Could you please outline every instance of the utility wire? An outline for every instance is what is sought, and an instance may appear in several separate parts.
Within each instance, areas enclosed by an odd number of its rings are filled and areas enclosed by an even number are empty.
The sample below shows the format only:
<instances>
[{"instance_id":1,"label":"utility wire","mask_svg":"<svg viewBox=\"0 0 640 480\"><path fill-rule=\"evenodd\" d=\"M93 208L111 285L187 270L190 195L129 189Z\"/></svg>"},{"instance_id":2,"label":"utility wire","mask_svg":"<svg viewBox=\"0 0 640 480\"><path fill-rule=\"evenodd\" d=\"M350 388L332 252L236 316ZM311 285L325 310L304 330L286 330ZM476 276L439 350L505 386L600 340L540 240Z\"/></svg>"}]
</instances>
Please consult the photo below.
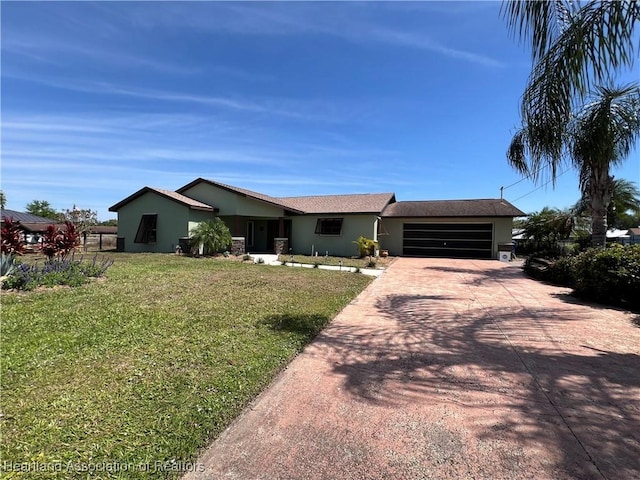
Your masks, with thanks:
<instances>
[{"instance_id":1,"label":"utility wire","mask_svg":"<svg viewBox=\"0 0 640 480\"><path fill-rule=\"evenodd\" d=\"M535 174L537 174L543 170L543 169L548 168L551 166L547 164L540 167L535 171L528 174L524 177L517 181L505 187L501 187L502 191L516 185L520 183L525 180L532 178Z\"/></svg>"},{"instance_id":2,"label":"utility wire","mask_svg":"<svg viewBox=\"0 0 640 480\"><path fill-rule=\"evenodd\" d=\"M545 187L555 179L552 179L547 181L547 182L531 191L521 196L514 200L511 202L515 202L539 190L544 187ZM562 172L555 177L556 179L563 175L569 171L571 170L571 168L567 168Z\"/></svg>"}]
</instances>

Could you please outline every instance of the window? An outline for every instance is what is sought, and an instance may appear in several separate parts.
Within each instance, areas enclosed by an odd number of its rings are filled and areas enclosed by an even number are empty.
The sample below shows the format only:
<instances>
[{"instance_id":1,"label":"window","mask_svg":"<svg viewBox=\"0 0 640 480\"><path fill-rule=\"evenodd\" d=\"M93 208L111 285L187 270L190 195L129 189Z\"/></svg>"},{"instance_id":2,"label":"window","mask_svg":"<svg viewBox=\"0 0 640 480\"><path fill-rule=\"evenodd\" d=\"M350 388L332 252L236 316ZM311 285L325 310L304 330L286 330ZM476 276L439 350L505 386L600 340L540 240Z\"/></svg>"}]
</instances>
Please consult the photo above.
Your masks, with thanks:
<instances>
[{"instance_id":1,"label":"window","mask_svg":"<svg viewBox=\"0 0 640 480\"><path fill-rule=\"evenodd\" d=\"M340 235L342 226L343 218L318 218L315 231L316 234L325 235Z\"/></svg>"},{"instance_id":2,"label":"window","mask_svg":"<svg viewBox=\"0 0 640 480\"><path fill-rule=\"evenodd\" d=\"M156 243L157 214L143 214L137 232L135 239L135 243L142 243L146 244L151 243Z\"/></svg>"},{"instance_id":3,"label":"window","mask_svg":"<svg viewBox=\"0 0 640 480\"><path fill-rule=\"evenodd\" d=\"M253 247L254 245L254 222L252 221L247 221L246 238L247 247Z\"/></svg>"}]
</instances>

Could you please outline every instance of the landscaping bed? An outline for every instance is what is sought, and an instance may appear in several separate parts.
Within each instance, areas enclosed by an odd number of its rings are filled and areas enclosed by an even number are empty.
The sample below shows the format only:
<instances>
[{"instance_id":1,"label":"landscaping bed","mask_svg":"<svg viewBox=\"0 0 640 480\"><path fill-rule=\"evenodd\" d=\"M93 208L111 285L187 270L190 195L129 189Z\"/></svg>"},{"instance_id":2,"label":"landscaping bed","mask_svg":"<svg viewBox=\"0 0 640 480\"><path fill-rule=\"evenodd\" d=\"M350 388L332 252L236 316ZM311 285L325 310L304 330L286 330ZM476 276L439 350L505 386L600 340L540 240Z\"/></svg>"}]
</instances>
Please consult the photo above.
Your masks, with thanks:
<instances>
[{"instance_id":1,"label":"landscaping bed","mask_svg":"<svg viewBox=\"0 0 640 480\"><path fill-rule=\"evenodd\" d=\"M370 277L345 275L318 269L286 269L217 259L158 254L107 254L116 261L106 274L106 280L73 288L39 290L28 293L2 293L2 448L5 473L21 478L87 478L87 468L112 470L100 472L101 478L172 478L184 472L199 453L325 324L370 282ZM11 466L31 462L33 468L21 472Z\"/></svg>"},{"instance_id":2,"label":"landscaping bed","mask_svg":"<svg viewBox=\"0 0 640 480\"><path fill-rule=\"evenodd\" d=\"M278 258L279 261L290 263L296 263L318 265L338 266L360 268L386 268L394 258L388 257L366 257L362 258L352 257L321 256L297 255L280 255Z\"/></svg>"}]
</instances>

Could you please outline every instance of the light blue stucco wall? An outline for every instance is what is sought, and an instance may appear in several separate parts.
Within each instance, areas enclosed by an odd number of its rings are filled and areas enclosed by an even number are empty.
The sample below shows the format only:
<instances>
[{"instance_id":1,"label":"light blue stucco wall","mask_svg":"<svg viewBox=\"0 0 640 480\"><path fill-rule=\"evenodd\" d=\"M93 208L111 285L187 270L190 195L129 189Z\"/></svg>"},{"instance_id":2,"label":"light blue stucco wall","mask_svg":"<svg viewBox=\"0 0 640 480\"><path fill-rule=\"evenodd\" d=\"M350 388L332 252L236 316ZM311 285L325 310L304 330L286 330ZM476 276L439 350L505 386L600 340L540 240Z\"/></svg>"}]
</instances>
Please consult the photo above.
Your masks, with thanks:
<instances>
[{"instance_id":1,"label":"light blue stucco wall","mask_svg":"<svg viewBox=\"0 0 640 480\"><path fill-rule=\"evenodd\" d=\"M180 237L188 236L190 226L198 222L213 218L213 212L191 210L186 206L162 196L152 192L147 192L121 207L118 212L118 236L125 239L124 249L128 252L170 252L174 251ZM141 219L143 214L157 214L157 231L155 243L143 244L134 242Z\"/></svg>"},{"instance_id":2,"label":"light blue stucco wall","mask_svg":"<svg viewBox=\"0 0 640 480\"><path fill-rule=\"evenodd\" d=\"M219 209L218 216L222 217L227 216L238 216L259 217L276 218L284 216L284 209L261 201L245 197L210 184L205 182L201 182L189 189L181 193L184 195Z\"/></svg>"},{"instance_id":3,"label":"light blue stucco wall","mask_svg":"<svg viewBox=\"0 0 640 480\"><path fill-rule=\"evenodd\" d=\"M292 217L292 232L291 245L294 253L310 255L313 248L320 255L327 253L332 256L352 256L357 255L357 246L353 243L360 235L372 239L375 237L377 216L373 214L348 215L332 214L324 215L305 215ZM341 235L337 236L321 235L315 233L318 218L343 218Z\"/></svg>"}]
</instances>

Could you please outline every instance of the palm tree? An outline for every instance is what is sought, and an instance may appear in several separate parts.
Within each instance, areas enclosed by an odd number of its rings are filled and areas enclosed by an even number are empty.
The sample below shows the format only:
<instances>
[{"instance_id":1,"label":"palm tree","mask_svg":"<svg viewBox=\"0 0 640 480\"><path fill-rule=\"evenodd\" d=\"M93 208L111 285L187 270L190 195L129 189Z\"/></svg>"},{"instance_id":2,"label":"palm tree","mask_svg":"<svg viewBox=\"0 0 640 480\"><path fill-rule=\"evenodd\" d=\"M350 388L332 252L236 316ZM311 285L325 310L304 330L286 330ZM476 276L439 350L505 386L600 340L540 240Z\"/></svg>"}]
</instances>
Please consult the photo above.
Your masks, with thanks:
<instances>
[{"instance_id":1,"label":"palm tree","mask_svg":"<svg viewBox=\"0 0 640 480\"><path fill-rule=\"evenodd\" d=\"M579 173L580 186L584 198L588 198L588 210L592 224L592 246L604 246L606 241L607 219L607 210L612 196L613 178L610 174L610 167L623 162L631 151L640 134L640 89L636 84L623 87L598 87L591 101L573 116L570 123L563 128L563 150L572 163ZM525 125L514 137L507 153L508 160L520 172L527 175L533 175L533 170L541 168L548 159L536 149L537 138L530 138L531 132Z\"/></svg>"},{"instance_id":2,"label":"palm tree","mask_svg":"<svg viewBox=\"0 0 640 480\"><path fill-rule=\"evenodd\" d=\"M629 211L635 215L640 214L640 191L634 182L624 179L614 179L612 184L611 195L611 200L607 212L607 223L608 227L619 228L623 228ZM572 210L576 216L580 216L588 212L589 198L583 194L583 195L573 207Z\"/></svg>"},{"instance_id":3,"label":"palm tree","mask_svg":"<svg viewBox=\"0 0 640 480\"><path fill-rule=\"evenodd\" d=\"M624 67L631 67L634 61L635 31L640 21L640 5L637 0L576 2L569 0L543 1L525 1L511 0L503 4L503 13L512 32L532 44L533 69L522 97L521 112L522 127L515 134L507 153L508 162L522 173L537 181L548 175L554 183L562 163L572 163L579 170L581 189L589 195L593 226L592 244L603 244L606 237L606 217L602 215L603 205L605 213L610 196L611 180L609 166L624 160L637 136L637 130L632 129L625 134L622 123L632 126L637 120L637 110L618 111L618 107L625 109L634 103L633 97L637 96L637 87L619 88L593 87L600 84L608 84L611 78ZM598 99L583 107L584 101L595 89ZM609 126L605 127L606 111L614 116ZM600 125L588 125L589 118L600 121ZM596 131L600 133L609 132L606 137L593 137Z\"/></svg>"},{"instance_id":4,"label":"palm tree","mask_svg":"<svg viewBox=\"0 0 640 480\"><path fill-rule=\"evenodd\" d=\"M548 207L544 207L541 211L531 213L523 223L523 237L534 243L535 251L546 251L547 254L558 254L560 251L560 241L569 239L575 227L575 220L573 211L569 210L561 210Z\"/></svg>"},{"instance_id":5,"label":"palm tree","mask_svg":"<svg viewBox=\"0 0 640 480\"><path fill-rule=\"evenodd\" d=\"M579 173L581 191L589 198L588 210L592 220L592 246L605 245L607 226L607 211L612 197L614 180L610 173L610 168L626 159L640 136L640 87L633 85L620 88L598 87L596 98L582 109L571 124L570 131L569 147L572 160Z\"/></svg>"},{"instance_id":6,"label":"palm tree","mask_svg":"<svg viewBox=\"0 0 640 480\"><path fill-rule=\"evenodd\" d=\"M503 3L502 12L512 33L532 45L533 69L522 97L521 110L522 123L532 156L546 160L550 169L533 169L529 172L534 180L547 173L554 182L566 143L566 128L572 121L574 112L595 85L608 83L613 76L624 67L631 68L634 61L635 31L640 23L640 5L637 0L623 1L600 1L576 2L571 0L539 1L510 0Z\"/></svg>"},{"instance_id":7,"label":"palm tree","mask_svg":"<svg viewBox=\"0 0 640 480\"><path fill-rule=\"evenodd\" d=\"M231 235L229 229L221 219L217 217L211 220L200 222L197 226L190 230L190 241L193 249L198 249L203 248L203 253L216 253L230 246L232 241Z\"/></svg>"}]
</instances>

